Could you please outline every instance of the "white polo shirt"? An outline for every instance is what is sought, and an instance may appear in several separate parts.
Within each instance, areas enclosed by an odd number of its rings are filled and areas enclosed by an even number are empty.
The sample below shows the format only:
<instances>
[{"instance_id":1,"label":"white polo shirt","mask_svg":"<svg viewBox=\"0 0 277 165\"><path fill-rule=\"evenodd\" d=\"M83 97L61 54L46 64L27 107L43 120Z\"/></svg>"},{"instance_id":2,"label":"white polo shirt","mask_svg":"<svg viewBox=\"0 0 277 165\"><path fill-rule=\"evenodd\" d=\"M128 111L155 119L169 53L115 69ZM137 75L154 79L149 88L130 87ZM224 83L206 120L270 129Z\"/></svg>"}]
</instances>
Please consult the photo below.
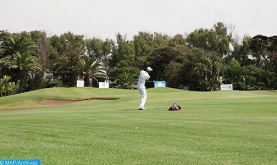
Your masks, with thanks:
<instances>
[{"instance_id":1,"label":"white polo shirt","mask_svg":"<svg viewBox=\"0 0 277 165\"><path fill-rule=\"evenodd\" d=\"M145 86L146 79L147 81L150 77L148 73L149 72L147 72L143 70L140 71L139 79L137 85L140 86Z\"/></svg>"}]
</instances>

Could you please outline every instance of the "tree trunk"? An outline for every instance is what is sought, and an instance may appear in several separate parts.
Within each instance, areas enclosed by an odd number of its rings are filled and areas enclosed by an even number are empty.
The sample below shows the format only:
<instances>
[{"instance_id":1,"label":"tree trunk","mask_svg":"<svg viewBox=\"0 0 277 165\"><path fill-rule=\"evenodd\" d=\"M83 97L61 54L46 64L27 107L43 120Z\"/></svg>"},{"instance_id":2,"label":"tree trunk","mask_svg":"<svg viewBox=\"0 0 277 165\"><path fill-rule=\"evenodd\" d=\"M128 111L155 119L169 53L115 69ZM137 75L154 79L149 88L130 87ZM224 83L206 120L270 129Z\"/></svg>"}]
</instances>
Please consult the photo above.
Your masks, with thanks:
<instances>
[{"instance_id":1,"label":"tree trunk","mask_svg":"<svg viewBox=\"0 0 277 165\"><path fill-rule=\"evenodd\" d=\"M87 73L84 77L84 86L87 87L89 86L90 82L89 83L90 79L89 81L89 75Z\"/></svg>"},{"instance_id":2,"label":"tree trunk","mask_svg":"<svg viewBox=\"0 0 277 165\"><path fill-rule=\"evenodd\" d=\"M20 93L23 93L23 88L25 81L25 79L26 75L25 77L26 72L23 68L22 70L21 75L20 89Z\"/></svg>"}]
</instances>

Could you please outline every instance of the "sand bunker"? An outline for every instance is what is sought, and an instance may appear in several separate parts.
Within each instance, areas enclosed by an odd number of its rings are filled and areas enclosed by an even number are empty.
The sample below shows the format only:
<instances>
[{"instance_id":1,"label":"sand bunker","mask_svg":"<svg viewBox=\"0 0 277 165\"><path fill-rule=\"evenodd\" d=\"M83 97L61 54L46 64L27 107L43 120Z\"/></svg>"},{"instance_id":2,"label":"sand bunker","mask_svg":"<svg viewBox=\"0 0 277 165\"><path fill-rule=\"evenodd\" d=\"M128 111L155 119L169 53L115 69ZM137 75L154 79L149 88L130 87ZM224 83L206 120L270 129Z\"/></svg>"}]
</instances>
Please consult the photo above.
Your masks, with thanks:
<instances>
[{"instance_id":1,"label":"sand bunker","mask_svg":"<svg viewBox=\"0 0 277 165\"><path fill-rule=\"evenodd\" d=\"M56 100L52 99L46 100L42 100L41 103L48 106L59 105L72 103L81 101L90 100L116 100L119 98L84 98L86 99L72 100Z\"/></svg>"},{"instance_id":2,"label":"sand bunker","mask_svg":"<svg viewBox=\"0 0 277 165\"><path fill-rule=\"evenodd\" d=\"M58 105L67 104L75 102L78 102L76 101L70 101L56 100L42 100L41 103L48 106Z\"/></svg>"},{"instance_id":3,"label":"sand bunker","mask_svg":"<svg viewBox=\"0 0 277 165\"><path fill-rule=\"evenodd\" d=\"M48 99L42 100L44 99L40 98L41 99L40 104L33 100L25 100L21 102L11 103L13 104L8 104L0 106L0 109L7 108L21 108L32 107L49 106L53 106L57 105L68 104L76 102L84 101L89 100L116 100L120 98L88 98L80 99L66 100Z\"/></svg>"}]
</instances>

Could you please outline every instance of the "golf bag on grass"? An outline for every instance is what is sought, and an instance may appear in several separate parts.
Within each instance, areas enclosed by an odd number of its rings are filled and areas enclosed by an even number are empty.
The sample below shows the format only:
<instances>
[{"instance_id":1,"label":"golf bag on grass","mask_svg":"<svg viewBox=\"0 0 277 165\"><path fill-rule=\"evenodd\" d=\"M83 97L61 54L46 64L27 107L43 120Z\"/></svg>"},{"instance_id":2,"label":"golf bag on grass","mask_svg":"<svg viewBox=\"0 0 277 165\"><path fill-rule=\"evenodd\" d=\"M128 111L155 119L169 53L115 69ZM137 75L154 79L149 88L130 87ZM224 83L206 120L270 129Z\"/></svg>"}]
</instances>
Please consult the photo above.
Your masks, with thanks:
<instances>
[{"instance_id":1,"label":"golf bag on grass","mask_svg":"<svg viewBox=\"0 0 277 165\"><path fill-rule=\"evenodd\" d=\"M181 110L181 106L177 105L179 104L173 103L168 110L171 111Z\"/></svg>"}]
</instances>

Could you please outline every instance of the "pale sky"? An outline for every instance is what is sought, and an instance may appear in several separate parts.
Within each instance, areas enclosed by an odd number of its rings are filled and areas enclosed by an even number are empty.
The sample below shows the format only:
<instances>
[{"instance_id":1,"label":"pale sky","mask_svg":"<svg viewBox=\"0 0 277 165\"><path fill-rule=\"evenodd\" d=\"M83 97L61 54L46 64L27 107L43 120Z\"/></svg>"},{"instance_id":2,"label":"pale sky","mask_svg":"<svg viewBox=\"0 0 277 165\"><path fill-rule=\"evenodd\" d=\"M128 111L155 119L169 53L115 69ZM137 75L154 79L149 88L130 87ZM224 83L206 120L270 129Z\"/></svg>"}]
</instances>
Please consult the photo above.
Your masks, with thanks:
<instances>
[{"instance_id":1,"label":"pale sky","mask_svg":"<svg viewBox=\"0 0 277 165\"><path fill-rule=\"evenodd\" d=\"M277 0L0 0L0 30L7 30L10 32L16 32L38 30L43 30L50 36L55 34L59 35L69 31L75 34L83 35L88 38L97 37L103 39L109 38L114 40L116 34L120 33L130 39L140 31L152 33L157 32L173 36L177 34L187 34L199 28L212 28L215 23L220 21L227 25L233 25L235 28L234 32L241 38L246 34L252 36L259 34L270 36L277 35L277 23L276 19L277 13Z\"/></svg>"}]
</instances>

